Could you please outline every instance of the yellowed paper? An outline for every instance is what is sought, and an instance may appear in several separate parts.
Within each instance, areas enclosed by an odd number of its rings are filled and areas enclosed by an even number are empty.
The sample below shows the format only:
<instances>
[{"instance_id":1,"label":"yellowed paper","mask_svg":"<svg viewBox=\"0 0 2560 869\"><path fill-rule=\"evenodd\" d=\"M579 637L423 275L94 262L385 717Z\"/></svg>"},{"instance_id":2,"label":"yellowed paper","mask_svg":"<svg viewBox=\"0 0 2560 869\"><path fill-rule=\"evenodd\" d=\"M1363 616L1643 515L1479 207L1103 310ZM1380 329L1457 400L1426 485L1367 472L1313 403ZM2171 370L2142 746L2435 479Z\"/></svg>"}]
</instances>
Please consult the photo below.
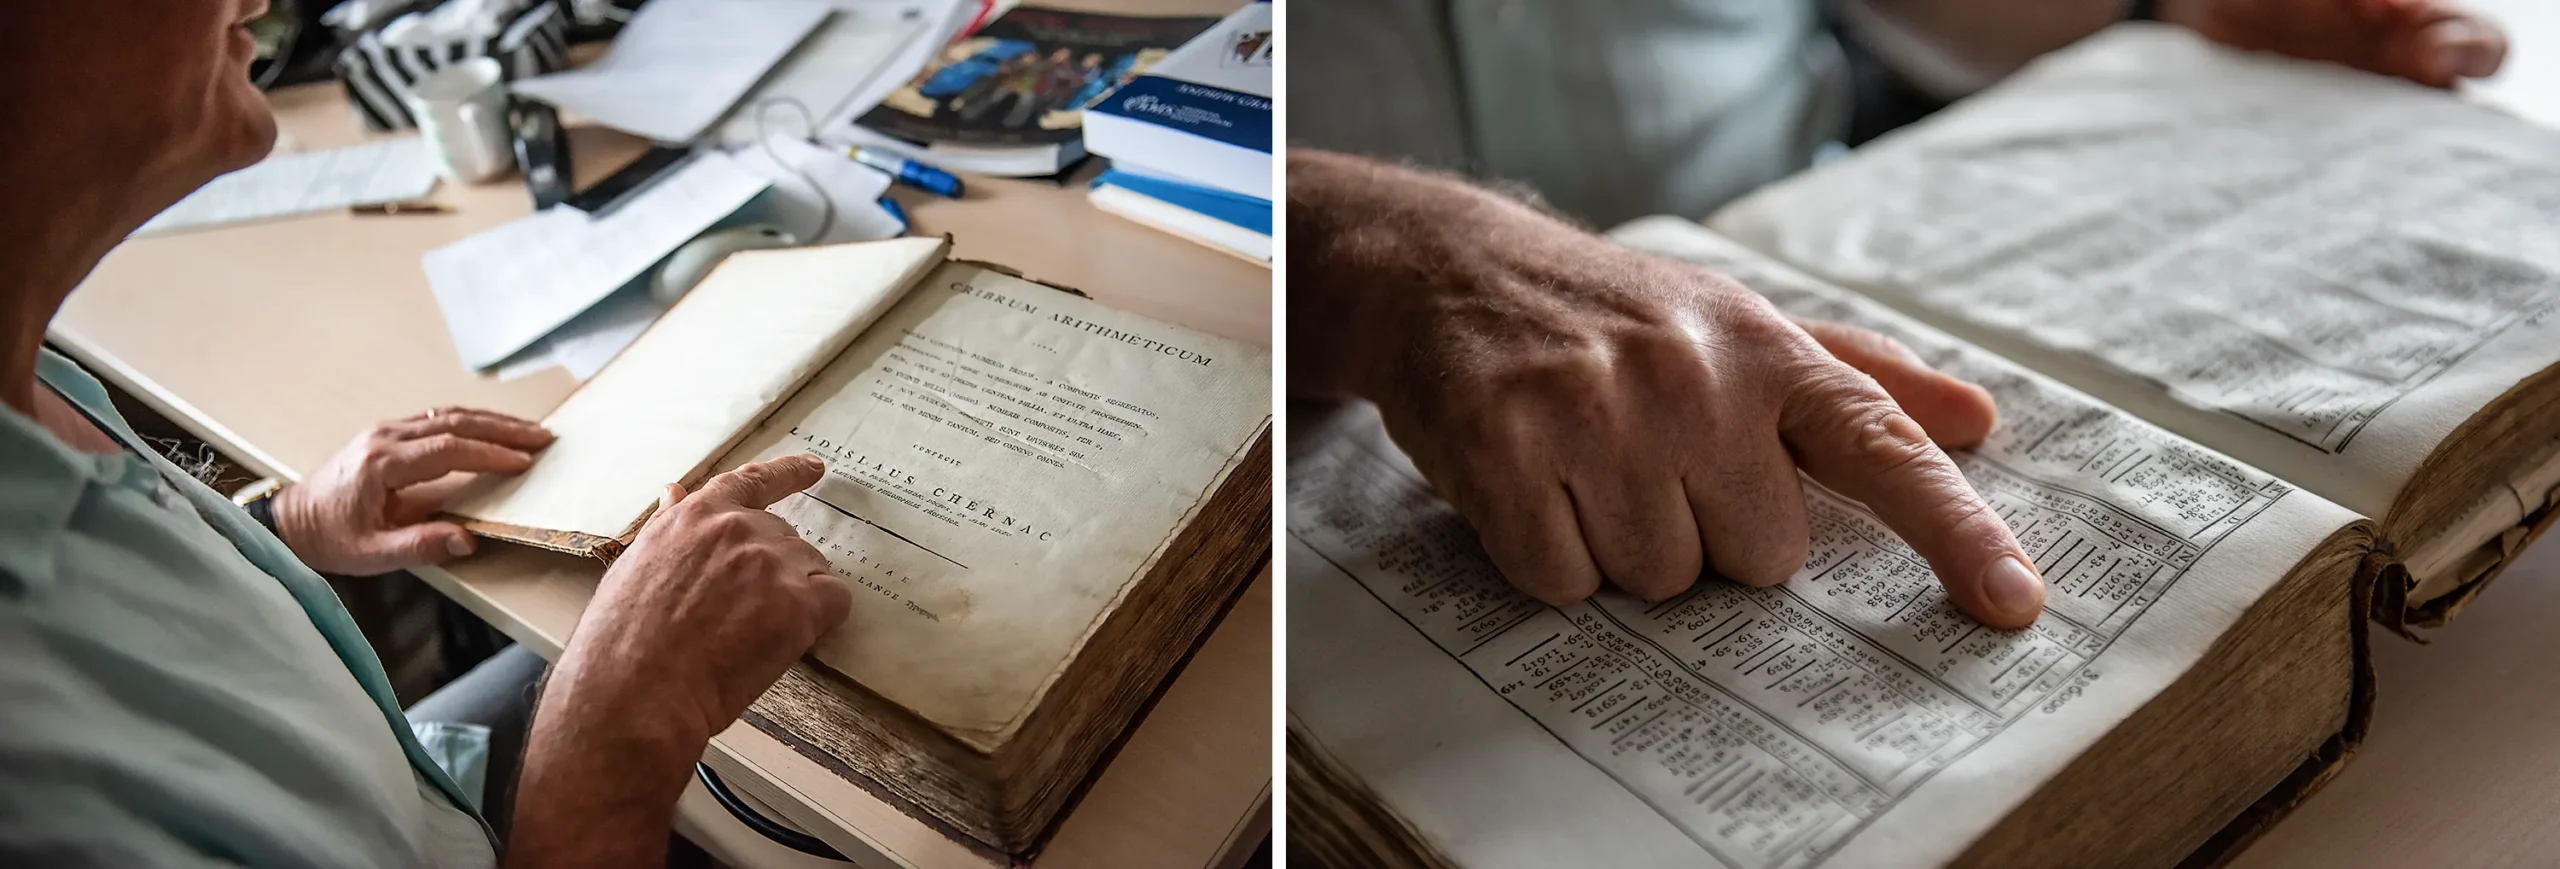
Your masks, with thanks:
<instances>
[{"instance_id":1,"label":"yellowed paper","mask_svg":"<svg viewBox=\"0 0 2560 869\"><path fill-rule=\"evenodd\" d=\"M955 262L940 268L720 462L725 467L799 451L815 452L831 464L825 482L774 507L825 553L856 592L853 616L815 652L822 663L984 748L1011 730L1093 629L1269 422L1269 368L1265 351L1108 309L1088 300L979 267Z\"/></svg>"},{"instance_id":2,"label":"yellowed paper","mask_svg":"<svg viewBox=\"0 0 2560 869\"><path fill-rule=\"evenodd\" d=\"M525 475L479 480L448 509L455 514L490 522L619 538L652 508L666 484L688 479L884 312L929 268L943 260L945 240L921 238L733 255L542 422L558 437Z\"/></svg>"}]
</instances>

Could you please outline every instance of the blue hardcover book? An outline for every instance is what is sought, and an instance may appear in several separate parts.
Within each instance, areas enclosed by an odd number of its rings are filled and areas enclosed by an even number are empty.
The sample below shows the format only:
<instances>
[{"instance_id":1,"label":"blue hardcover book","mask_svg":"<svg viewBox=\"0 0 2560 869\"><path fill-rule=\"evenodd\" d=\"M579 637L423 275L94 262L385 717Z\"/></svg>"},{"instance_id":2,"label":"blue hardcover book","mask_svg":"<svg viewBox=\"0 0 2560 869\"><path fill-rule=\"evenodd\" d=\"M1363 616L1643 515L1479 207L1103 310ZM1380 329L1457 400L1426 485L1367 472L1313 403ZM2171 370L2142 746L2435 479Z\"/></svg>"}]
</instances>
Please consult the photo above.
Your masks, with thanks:
<instances>
[{"instance_id":1,"label":"blue hardcover book","mask_svg":"<svg viewBox=\"0 0 2560 869\"><path fill-rule=\"evenodd\" d=\"M1084 135L1088 151L1208 186L1266 201L1272 199L1272 3L1254 1L1104 97L1086 112Z\"/></svg>"},{"instance_id":2,"label":"blue hardcover book","mask_svg":"<svg viewBox=\"0 0 2560 869\"><path fill-rule=\"evenodd\" d=\"M1095 179L1088 195L1097 208L1202 243L1266 263L1272 258L1272 207L1269 201L1214 188L1182 182L1114 166Z\"/></svg>"}]
</instances>

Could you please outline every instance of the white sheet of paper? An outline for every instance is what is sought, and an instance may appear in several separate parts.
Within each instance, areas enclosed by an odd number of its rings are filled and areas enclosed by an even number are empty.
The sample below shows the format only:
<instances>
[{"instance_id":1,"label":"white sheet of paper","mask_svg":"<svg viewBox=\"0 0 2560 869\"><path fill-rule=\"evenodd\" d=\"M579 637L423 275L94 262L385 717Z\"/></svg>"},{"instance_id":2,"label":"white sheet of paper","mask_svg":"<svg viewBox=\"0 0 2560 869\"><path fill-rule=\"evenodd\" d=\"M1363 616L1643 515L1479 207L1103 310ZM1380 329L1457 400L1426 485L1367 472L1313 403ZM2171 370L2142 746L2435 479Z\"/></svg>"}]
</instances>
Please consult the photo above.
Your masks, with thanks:
<instances>
[{"instance_id":1,"label":"white sheet of paper","mask_svg":"<svg viewBox=\"0 0 2560 869\"><path fill-rule=\"evenodd\" d=\"M426 253L421 261L464 366L477 370L502 362L642 275L674 249L737 210L768 187L768 181L742 170L724 154L705 152L600 219L564 206L545 210Z\"/></svg>"},{"instance_id":2,"label":"white sheet of paper","mask_svg":"<svg viewBox=\"0 0 2560 869\"><path fill-rule=\"evenodd\" d=\"M549 339L530 346L525 350L487 369L484 373L502 382L511 382L556 367L561 367L562 363L554 354Z\"/></svg>"},{"instance_id":3,"label":"white sheet of paper","mask_svg":"<svg viewBox=\"0 0 2560 869\"><path fill-rule=\"evenodd\" d=\"M552 357L580 382L590 379L626 347L638 338L666 310L638 287L616 293L579 317L550 339Z\"/></svg>"},{"instance_id":4,"label":"white sheet of paper","mask_svg":"<svg viewBox=\"0 0 2560 869\"><path fill-rule=\"evenodd\" d=\"M808 142L776 136L769 145L744 147L731 155L740 169L773 182L771 194L749 206L748 220L773 224L804 238L817 234L826 213L821 195L836 206L831 229L804 244L832 244L893 238L903 235L907 226L876 203L890 183L887 175ZM500 365L496 373L503 381L558 366L582 383L591 378L653 323L666 310L635 287L624 288L571 319L518 357Z\"/></svg>"},{"instance_id":5,"label":"white sheet of paper","mask_svg":"<svg viewBox=\"0 0 2560 869\"><path fill-rule=\"evenodd\" d=\"M755 220L783 228L807 244L828 244L885 239L905 234L905 225L876 204L891 183L887 174L853 161L841 153L802 140L773 135L760 145L750 144L731 153L741 169L773 182L773 194L757 204ZM834 204L833 222L827 222L826 204Z\"/></svg>"},{"instance_id":6,"label":"white sheet of paper","mask_svg":"<svg viewBox=\"0 0 2560 869\"><path fill-rule=\"evenodd\" d=\"M835 2L835 12L728 111L713 133L719 142L729 147L751 144L760 136L774 133L813 134L819 121L832 115L888 71L930 23L923 3Z\"/></svg>"},{"instance_id":7,"label":"white sheet of paper","mask_svg":"<svg viewBox=\"0 0 2560 869\"><path fill-rule=\"evenodd\" d=\"M2560 134L2410 83L2333 66L2221 48L2180 27L2129 22L2045 57L1995 88L1818 169L1769 186L1716 212L1709 225L1734 240L1935 323L1975 343L2369 516L2386 519L2426 458L2480 409L2552 363L2560 338L2560 194Z\"/></svg>"},{"instance_id":8,"label":"white sheet of paper","mask_svg":"<svg viewBox=\"0 0 2560 869\"><path fill-rule=\"evenodd\" d=\"M513 90L611 127L663 142L684 143L698 138L835 10L824 0L656 0L638 11L617 37L610 52L594 64L515 82Z\"/></svg>"},{"instance_id":9,"label":"white sheet of paper","mask_svg":"<svg viewBox=\"0 0 2560 869\"><path fill-rule=\"evenodd\" d=\"M917 36L901 47L891 60L848 101L836 108L820 126L822 139L833 142L842 137L841 133L826 133L850 126L853 119L875 106L902 85L914 78L934 56L977 17L978 4L967 0L831 0L840 9L865 9L909 6L920 8L925 23Z\"/></svg>"},{"instance_id":10,"label":"white sheet of paper","mask_svg":"<svg viewBox=\"0 0 2560 869\"><path fill-rule=\"evenodd\" d=\"M140 227L135 236L296 215L366 204L411 200L426 196L437 185L436 163L422 140L411 137L341 148L273 156L249 167L219 177Z\"/></svg>"}]
</instances>

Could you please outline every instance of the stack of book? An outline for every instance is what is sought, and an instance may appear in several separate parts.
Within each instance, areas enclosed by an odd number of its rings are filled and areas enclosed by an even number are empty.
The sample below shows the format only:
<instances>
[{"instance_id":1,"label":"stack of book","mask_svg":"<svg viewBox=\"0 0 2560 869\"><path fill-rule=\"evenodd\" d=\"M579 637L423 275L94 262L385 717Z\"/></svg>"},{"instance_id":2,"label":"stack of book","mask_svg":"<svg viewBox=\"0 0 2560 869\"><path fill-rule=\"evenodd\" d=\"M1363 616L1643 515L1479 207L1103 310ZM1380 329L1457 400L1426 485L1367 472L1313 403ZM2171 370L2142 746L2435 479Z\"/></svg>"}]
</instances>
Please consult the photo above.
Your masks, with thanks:
<instances>
[{"instance_id":1,"label":"stack of book","mask_svg":"<svg viewBox=\"0 0 2560 869\"><path fill-rule=\"evenodd\" d=\"M1090 195L1097 208L1264 264L1271 260L1272 130L1272 14L1269 2L1255 2L1241 9L1099 101L1087 111L1084 134L1089 151L1112 158L1113 166L1094 181Z\"/></svg>"},{"instance_id":2,"label":"stack of book","mask_svg":"<svg viewBox=\"0 0 2560 869\"><path fill-rule=\"evenodd\" d=\"M1148 17L1111 15L1018 5L976 32L951 42L913 81L886 96L881 103L827 134L830 143L877 150L949 170L996 176L1048 177L1064 175L1088 154L1083 132L1087 107L1116 87L1127 83L1217 22L1205 17Z\"/></svg>"}]
</instances>

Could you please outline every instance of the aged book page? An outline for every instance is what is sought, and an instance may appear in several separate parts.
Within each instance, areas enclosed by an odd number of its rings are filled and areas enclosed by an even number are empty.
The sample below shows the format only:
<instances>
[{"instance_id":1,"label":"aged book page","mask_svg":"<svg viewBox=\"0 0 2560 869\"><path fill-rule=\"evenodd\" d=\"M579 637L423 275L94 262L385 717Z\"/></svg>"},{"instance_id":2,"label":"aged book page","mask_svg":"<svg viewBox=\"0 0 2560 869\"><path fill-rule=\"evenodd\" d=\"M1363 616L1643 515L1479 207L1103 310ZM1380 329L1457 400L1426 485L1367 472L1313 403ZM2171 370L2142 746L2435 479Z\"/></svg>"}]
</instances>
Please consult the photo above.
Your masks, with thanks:
<instances>
[{"instance_id":1,"label":"aged book page","mask_svg":"<svg viewBox=\"0 0 2560 869\"><path fill-rule=\"evenodd\" d=\"M666 483L695 479L709 461L881 315L929 269L943 260L948 241L938 238L918 238L734 255L658 320L645 334L542 421L557 437L528 472L516 477L484 477L454 501L448 511L477 521L619 538L652 509Z\"/></svg>"},{"instance_id":2,"label":"aged book page","mask_svg":"<svg viewBox=\"0 0 2560 869\"><path fill-rule=\"evenodd\" d=\"M2001 429L1958 463L2018 534L2054 586L2047 613L2027 631L1991 632L1954 609L1924 563L1859 505L1807 483L1813 555L1789 584L1757 590L1714 579L1656 605L1609 591L1573 607L1547 607L1510 589L1486 560L1466 524L1428 489L1364 407L1293 443L1287 484L1291 716L1449 857L1465 867L1931 865L1953 857L2077 755L2185 671L2251 602L2355 515L2345 509L1838 290L1825 287L1688 225L1664 222L1623 229L1620 240L1714 263L1798 313L1865 325L1899 337L1935 364L1987 385L2004 409Z\"/></svg>"},{"instance_id":3,"label":"aged book page","mask_svg":"<svg viewBox=\"0 0 2560 869\"><path fill-rule=\"evenodd\" d=\"M720 469L802 450L824 457L831 472L818 486L773 507L821 549L856 593L853 615L817 646L818 661L985 749L1009 733L1084 639L1268 424L1270 367L1264 350L1155 322L974 264L954 262L939 268L718 463Z\"/></svg>"},{"instance_id":4,"label":"aged book page","mask_svg":"<svg viewBox=\"0 0 2560 869\"><path fill-rule=\"evenodd\" d=\"M2511 387L2560 359L2560 165L2560 135L2429 89L2341 68L2217 49L2179 28L2125 25L2040 61L2004 84L1834 163L1731 205L1709 224L1746 245L1856 290L2367 515L2384 518L2421 463L2449 433Z\"/></svg>"}]
</instances>

